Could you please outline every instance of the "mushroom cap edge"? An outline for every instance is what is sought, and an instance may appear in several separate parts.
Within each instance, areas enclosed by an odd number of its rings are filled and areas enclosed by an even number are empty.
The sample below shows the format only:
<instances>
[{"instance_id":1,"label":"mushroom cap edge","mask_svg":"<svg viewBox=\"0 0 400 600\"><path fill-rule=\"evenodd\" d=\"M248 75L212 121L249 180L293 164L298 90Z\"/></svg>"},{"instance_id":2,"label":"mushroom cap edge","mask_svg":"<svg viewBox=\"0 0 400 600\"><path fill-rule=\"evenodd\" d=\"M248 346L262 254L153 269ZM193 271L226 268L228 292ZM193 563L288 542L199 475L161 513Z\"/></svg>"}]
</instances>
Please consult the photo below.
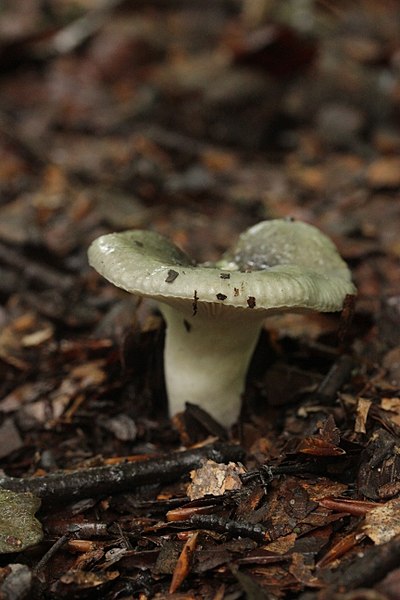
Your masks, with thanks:
<instances>
[{"instance_id":1,"label":"mushroom cap edge","mask_svg":"<svg viewBox=\"0 0 400 600\"><path fill-rule=\"evenodd\" d=\"M244 309L258 314L285 310L313 310L321 312L341 311L346 295L355 293L355 288L351 281L350 271L340 257L329 238L320 233L321 239L325 239L334 251L331 270L326 264L321 271L292 264L283 264L248 272L229 270L215 266L194 265L188 256L162 235L152 231L135 230L103 235L92 242L88 252L90 265L115 286L134 294L152 298L171 305L192 310L193 302L199 305L205 303L208 311L216 314L233 312L225 309ZM315 227L305 225L313 230L318 231Z\"/></svg>"}]
</instances>

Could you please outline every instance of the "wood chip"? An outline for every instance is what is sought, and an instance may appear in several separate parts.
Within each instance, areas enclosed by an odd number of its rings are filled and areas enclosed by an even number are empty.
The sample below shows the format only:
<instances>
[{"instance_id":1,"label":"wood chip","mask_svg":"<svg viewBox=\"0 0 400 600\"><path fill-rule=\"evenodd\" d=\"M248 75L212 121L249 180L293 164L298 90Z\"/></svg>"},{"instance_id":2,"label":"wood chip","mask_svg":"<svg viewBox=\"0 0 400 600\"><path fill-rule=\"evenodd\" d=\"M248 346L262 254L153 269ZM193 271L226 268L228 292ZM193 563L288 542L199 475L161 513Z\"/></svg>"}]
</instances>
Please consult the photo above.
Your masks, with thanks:
<instances>
[{"instance_id":1,"label":"wood chip","mask_svg":"<svg viewBox=\"0 0 400 600\"><path fill-rule=\"evenodd\" d=\"M192 500L202 498L206 495L211 495L218 496L223 494L229 490L240 489L242 485L240 475L245 472L244 468L231 462L226 465L217 463L211 460L207 460L201 468L191 472L192 483L188 486L187 493L188 497Z\"/></svg>"}]
</instances>

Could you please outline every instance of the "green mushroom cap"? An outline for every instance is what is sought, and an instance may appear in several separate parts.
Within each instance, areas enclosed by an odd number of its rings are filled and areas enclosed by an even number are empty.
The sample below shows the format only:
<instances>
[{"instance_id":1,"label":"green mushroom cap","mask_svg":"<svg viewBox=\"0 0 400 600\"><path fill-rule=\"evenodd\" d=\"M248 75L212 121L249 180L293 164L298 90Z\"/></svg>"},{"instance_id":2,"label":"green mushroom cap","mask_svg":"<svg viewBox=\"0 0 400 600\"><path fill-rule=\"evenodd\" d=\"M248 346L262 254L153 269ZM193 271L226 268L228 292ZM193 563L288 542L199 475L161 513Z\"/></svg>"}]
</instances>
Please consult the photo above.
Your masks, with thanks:
<instances>
[{"instance_id":1,"label":"green mushroom cap","mask_svg":"<svg viewBox=\"0 0 400 600\"><path fill-rule=\"evenodd\" d=\"M180 305L183 311L187 305L191 311L204 304L205 310L217 314L230 308L243 309L250 311L313 310L323 312L341 311L345 295L356 293L349 269L338 253L333 243L315 227L306 223L283 219L260 222L242 234L233 248L224 254L221 260L213 264L196 264L182 251L164 237L153 231L136 230L104 235L93 242L89 250L89 260L91 265L111 283L131 293L153 298L172 306Z\"/></svg>"}]
</instances>

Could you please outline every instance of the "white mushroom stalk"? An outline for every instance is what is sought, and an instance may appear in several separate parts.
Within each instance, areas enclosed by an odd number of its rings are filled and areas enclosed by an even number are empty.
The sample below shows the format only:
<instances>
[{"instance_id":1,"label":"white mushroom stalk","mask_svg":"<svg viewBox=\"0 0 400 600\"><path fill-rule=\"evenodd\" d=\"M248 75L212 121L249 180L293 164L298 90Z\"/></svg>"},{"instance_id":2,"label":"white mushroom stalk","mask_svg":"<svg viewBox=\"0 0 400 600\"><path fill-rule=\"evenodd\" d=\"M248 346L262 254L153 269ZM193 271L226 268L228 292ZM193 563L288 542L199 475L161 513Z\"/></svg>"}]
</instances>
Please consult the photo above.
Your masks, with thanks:
<instances>
[{"instance_id":1,"label":"white mushroom stalk","mask_svg":"<svg viewBox=\"0 0 400 600\"><path fill-rule=\"evenodd\" d=\"M261 329L262 317L248 319L245 327L241 326L240 309L231 309L230 315L212 315L207 308L198 310L197 315L188 314L184 318L181 311L165 304L159 304L167 326L164 355L164 368L167 392L169 400L169 410L172 415L182 411L187 401L199 405L221 423L229 426L236 420L240 412L242 392L249 363Z\"/></svg>"},{"instance_id":2,"label":"white mushroom stalk","mask_svg":"<svg viewBox=\"0 0 400 600\"><path fill-rule=\"evenodd\" d=\"M340 257L333 243L316 228L305 223L286 220L273 220L262 222L243 233L232 250L226 253L218 263L211 265L195 265L184 253L168 240L155 232L137 230L105 235L94 241L89 250L89 263L109 281L128 292L157 300L167 325L164 359L164 367L170 414L175 414L184 409L186 401L198 404L225 426L231 426L238 418L247 370L264 318L270 314L285 311L313 311L330 312L341 310L346 295L355 293L348 267Z\"/></svg>"}]
</instances>

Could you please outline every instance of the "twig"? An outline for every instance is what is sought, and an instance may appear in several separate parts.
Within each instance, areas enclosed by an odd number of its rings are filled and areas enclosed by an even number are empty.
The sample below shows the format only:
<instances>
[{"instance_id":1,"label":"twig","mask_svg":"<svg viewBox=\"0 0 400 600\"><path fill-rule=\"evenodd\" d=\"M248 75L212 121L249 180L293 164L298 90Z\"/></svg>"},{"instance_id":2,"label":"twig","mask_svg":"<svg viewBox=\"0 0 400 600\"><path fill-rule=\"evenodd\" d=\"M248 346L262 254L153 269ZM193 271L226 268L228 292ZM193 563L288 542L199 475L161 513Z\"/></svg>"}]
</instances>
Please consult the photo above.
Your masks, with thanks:
<instances>
[{"instance_id":1,"label":"twig","mask_svg":"<svg viewBox=\"0 0 400 600\"><path fill-rule=\"evenodd\" d=\"M260 523L255 524L237 521L214 515L193 515L188 522L191 526L229 534L233 537L246 537L262 543L263 542L271 541L271 535L269 530Z\"/></svg>"},{"instance_id":2,"label":"twig","mask_svg":"<svg viewBox=\"0 0 400 600\"><path fill-rule=\"evenodd\" d=\"M296 462L284 463L280 465L271 466L266 464L262 465L257 469L247 472L241 476L242 481L245 484L253 480L256 480L263 485L266 490L269 483L276 477L282 475L288 475L292 474L296 475L305 474L326 474L328 468L326 462L315 462L307 461L305 462Z\"/></svg>"},{"instance_id":3,"label":"twig","mask_svg":"<svg viewBox=\"0 0 400 600\"><path fill-rule=\"evenodd\" d=\"M339 357L331 367L313 396L321 403L326 404L330 404L335 401L338 392L344 383L349 379L355 363L352 357L346 354Z\"/></svg>"},{"instance_id":4,"label":"twig","mask_svg":"<svg viewBox=\"0 0 400 600\"><path fill-rule=\"evenodd\" d=\"M173 482L191 470L199 467L206 458L219 462L240 461L243 457L243 450L238 446L223 444L214 444L191 450L172 453L168 456L163 456L132 463L125 463L78 470L70 472L58 472L40 477L18 478L0 475L0 487L18 492L30 492L47 501L63 501L88 497L106 495L131 490L137 486Z\"/></svg>"},{"instance_id":5,"label":"twig","mask_svg":"<svg viewBox=\"0 0 400 600\"><path fill-rule=\"evenodd\" d=\"M356 296L352 294L347 294L344 300L343 308L341 313L338 334L339 347L342 351L346 350L347 343L347 339L350 329L352 321L354 316L355 308Z\"/></svg>"},{"instance_id":6,"label":"twig","mask_svg":"<svg viewBox=\"0 0 400 600\"><path fill-rule=\"evenodd\" d=\"M33 573L36 578L43 569L51 559L74 534L73 532L67 532L60 537L49 549L40 560L35 567Z\"/></svg>"}]
</instances>

